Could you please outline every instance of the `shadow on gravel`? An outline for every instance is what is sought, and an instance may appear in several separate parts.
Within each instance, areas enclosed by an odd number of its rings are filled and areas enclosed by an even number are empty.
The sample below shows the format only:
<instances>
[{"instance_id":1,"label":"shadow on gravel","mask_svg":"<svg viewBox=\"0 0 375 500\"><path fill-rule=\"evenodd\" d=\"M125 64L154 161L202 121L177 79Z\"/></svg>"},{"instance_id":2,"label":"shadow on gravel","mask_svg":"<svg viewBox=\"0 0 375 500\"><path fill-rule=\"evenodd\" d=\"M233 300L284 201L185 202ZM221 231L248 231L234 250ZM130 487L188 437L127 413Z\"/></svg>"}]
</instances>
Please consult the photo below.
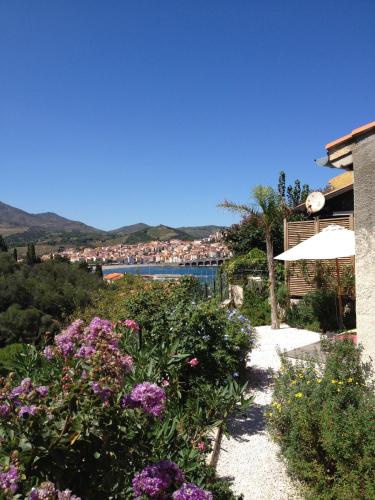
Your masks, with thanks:
<instances>
[{"instance_id":1,"label":"shadow on gravel","mask_svg":"<svg viewBox=\"0 0 375 500\"><path fill-rule=\"evenodd\" d=\"M272 383L274 374L274 372L271 368L267 369L264 369L256 367L251 367L247 369L247 379L250 390L255 390L262 391L268 389Z\"/></svg>"},{"instance_id":2,"label":"shadow on gravel","mask_svg":"<svg viewBox=\"0 0 375 500\"><path fill-rule=\"evenodd\" d=\"M228 429L230 436L234 439L238 441L244 442L248 441L248 437L263 431L265 428L265 422L263 414L265 407L262 405L252 404L245 414L232 419L228 423Z\"/></svg>"},{"instance_id":3,"label":"shadow on gravel","mask_svg":"<svg viewBox=\"0 0 375 500\"><path fill-rule=\"evenodd\" d=\"M265 430L265 422L264 415L265 405L263 404L252 403L249 409L243 414L229 420L228 425L228 430L231 437L238 441L243 442L248 441L247 437L261 432ZM270 369L264 369L253 367L247 370L247 378L249 385L249 392L250 396L254 390L259 391L266 391L272 383L273 379L273 371Z\"/></svg>"}]
</instances>

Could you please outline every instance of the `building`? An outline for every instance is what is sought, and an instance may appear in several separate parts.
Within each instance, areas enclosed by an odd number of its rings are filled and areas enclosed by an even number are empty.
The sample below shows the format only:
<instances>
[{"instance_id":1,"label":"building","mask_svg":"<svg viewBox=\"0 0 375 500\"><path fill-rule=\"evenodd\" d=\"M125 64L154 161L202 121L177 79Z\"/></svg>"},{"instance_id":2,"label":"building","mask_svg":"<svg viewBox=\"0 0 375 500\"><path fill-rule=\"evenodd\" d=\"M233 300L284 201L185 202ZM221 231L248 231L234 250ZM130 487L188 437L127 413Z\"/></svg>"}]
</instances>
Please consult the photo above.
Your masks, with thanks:
<instances>
[{"instance_id":1,"label":"building","mask_svg":"<svg viewBox=\"0 0 375 500\"><path fill-rule=\"evenodd\" d=\"M316 214L308 214L305 204L301 204L294 209L295 213L304 215L303 220L290 220L284 222L284 249L287 250L309 238L331 224L335 224L340 225L348 229L354 229L354 214L353 177L352 173L345 173L335 177L329 181L329 189L324 193L325 203L321 211ZM287 271L286 278L290 298L300 298L315 288L311 281L307 282L305 278L305 274L301 269L301 265L297 262L285 263ZM315 271L315 262L311 261L306 265L311 279L314 275ZM346 265L353 266L353 259L340 259L340 268Z\"/></svg>"},{"instance_id":2,"label":"building","mask_svg":"<svg viewBox=\"0 0 375 500\"><path fill-rule=\"evenodd\" d=\"M318 165L354 172L354 227L356 239L356 255L355 260L357 329L358 341L362 343L365 349L365 354L375 359L375 120L331 142L326 145L327 156L318 161Z\"/></svg>"}]
</instances>

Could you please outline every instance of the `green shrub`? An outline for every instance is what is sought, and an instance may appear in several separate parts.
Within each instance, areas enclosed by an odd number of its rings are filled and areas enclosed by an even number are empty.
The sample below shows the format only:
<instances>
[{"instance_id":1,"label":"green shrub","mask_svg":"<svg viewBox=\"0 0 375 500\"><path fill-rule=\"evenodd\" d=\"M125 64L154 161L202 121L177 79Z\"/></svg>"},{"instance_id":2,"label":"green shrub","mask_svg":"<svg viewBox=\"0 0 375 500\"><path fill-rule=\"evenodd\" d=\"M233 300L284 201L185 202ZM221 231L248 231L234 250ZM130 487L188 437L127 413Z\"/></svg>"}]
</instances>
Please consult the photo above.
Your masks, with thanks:
<instances>
[{"instance_id":1,"label":"green shrub","mask_svg":"<svg viewBox=\"0 0 375 500\"><path fill-rule=\"evenodd\" d=\"M28 354L18 353L16 372L0 381L1 406L0 431L1 439L0 470L6 470L11 462L18 470L18 493L24 498L32 487L48 479L63 489L68 488L87 500L133 498L131 485L133 477L146 466L167 459L176 463L185 471L187 480L214 492L218 500L234 498L224 483L218 483L212 470L205 466L205 457L211 446L208 434L215 426L224 424L230 413L250 404L244 397L244 389L237 384L227 367L227 383L211 383L198 368L210 360L202 358L196 365L188 363L198 351L186 351L187 346L183 335L177 335L173 341L145 344L140 350L136 331L119 324L115 329L110 322L95 318L86 329L80 321L69 326L43 354L31 345ZM145 383L153 384L153 396L149 398L140 393L142 403L137 405L131 396L134 389ZM234 337L238 334L235 329L231 333Z\"/></svg>"},{"instance_id":2,"label":"green shrub","mask_svg":"<svg viewBox=\"0 0 375 500\"><path fill-rule=\"evenodd\" d=\"M287 314L287 321L290 326L298 328L304 328L319 332L334 331L338 331L338 312L337 297L334 291L317 290L307 294L296 304L291 306ZM351 325L351 322L347 322L348 326Z\"/></svg>"},{"instance_id":3,"label":"green shrub","mask_svg":"<svg viewBox=\"0 0 375 500\"><path fill-rule=\"evenodd\" d=\"M246 317L248 317L252 325L255 326L270 324L271 320L271 311L268 296L268 289L263 283L259 286L253 283L249 282L247 286L244 289L244 301L241 310Z\"/></svg>"},{"instance_id":4,"label":"green shrub","mask_svg":"<svg viewBox=\"0 0 375 500\"><path fill-rule=\"evenodd\" d=\"M257 248L253 248L248 253L234 257L224 264L223 270L227 275L228 281L232 284L245 284L249 275L258 275L263 276L267 274L267 257L265 252Z\"/></svg>"},{"instance_id":5,"label":"green shrub","mask_svg":"<svg viewBox=\"0 0 375 500\"><path fill-rule=\"evenodd\" d=\"M103 281L96 276L81 269L76 265L65 262L52 260L32 265L16 263L11 255L0 251L0 347L17 342L30 342L37 343L44 332L58 329L63 324L67 322L68 318L77 307L85 307L90 303L93 291L97 291L104 286Z\"/></svg>"},{"instance_id":6,"label":"green shrub","mask_svg":"<svg viewBox=\"0 0 375 500\"><path fill-rule=\"evenodd\" d=\"M5 347L0 349L0 374L5 375L9 371L16 369L16 361L18 353L23 351L24 347L23 344L15 343L14 344L10 344Z\"/></svg>"},{"instance_id":7,"label":"green shrub","mask_svg":"<svg viewBox=\"0 0 375 500\"><path fill-rule=\"evenodd\" d=\"M281 370L276 380L273 401L268 414L271 432L280 444L292 472L308 484L311 491L311 498L330 500L368 499L375 498L375 394L369 381L372 375L369 365L362 363L360 359L361 351L349 340L332 343L325 366L320 366L313 360L305 364L299 363L295 365L283 358Z\"/></svg>"}]
</instances>

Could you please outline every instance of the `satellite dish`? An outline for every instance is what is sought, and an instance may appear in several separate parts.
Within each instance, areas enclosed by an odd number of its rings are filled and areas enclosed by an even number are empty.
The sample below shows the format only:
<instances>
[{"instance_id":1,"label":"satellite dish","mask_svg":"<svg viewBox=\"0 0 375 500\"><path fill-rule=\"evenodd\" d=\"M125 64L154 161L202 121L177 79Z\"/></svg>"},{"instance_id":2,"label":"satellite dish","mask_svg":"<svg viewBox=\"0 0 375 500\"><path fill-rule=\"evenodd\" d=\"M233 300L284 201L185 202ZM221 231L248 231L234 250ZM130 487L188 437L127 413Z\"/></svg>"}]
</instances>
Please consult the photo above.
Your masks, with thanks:
<instances>
[{"instance_id":1,"label":"satellite dish","mask_svg":"<svg viewBox=\"0 0 375 500\"><path fill-rule=\"evenodd\" d=\"M308 213L314 213L318 212L324 207L325 203L325 199L324 195L320 192L319 191L315 191L315 192L310 193L307 198L305 203L306 207Z\"/></svg>"}]
</instances>

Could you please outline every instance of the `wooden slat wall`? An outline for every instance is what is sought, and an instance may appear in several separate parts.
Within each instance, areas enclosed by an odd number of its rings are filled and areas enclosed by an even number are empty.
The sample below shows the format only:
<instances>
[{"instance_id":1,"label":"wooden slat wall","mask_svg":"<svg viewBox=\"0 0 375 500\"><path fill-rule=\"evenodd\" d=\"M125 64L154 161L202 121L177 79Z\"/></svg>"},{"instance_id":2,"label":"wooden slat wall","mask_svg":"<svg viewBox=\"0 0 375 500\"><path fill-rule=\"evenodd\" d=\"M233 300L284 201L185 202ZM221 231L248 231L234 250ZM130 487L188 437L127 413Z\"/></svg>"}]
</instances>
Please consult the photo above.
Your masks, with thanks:
<instances>
[{"instance_id":1,"label":"wooden slat wall","mask_svg":"<svg viewBox=\"0 0 375 500\"><path fill-rule=\"evenodd\" d=\"M348 229L353 229L354 227L352 214L347 216L337 217L326 219L318 219L306 221L289 222L285 222L284 229L284 243L285 251L289 249L312 236L331 224L337 224ZM290 297L301 297L316 287L307 283L303 276L300 265L301 264L290 262L286 264L286 272L288 289ZM314 277L315 261L307 261L307 266L309 277ZM352 265L352 258L340 259L340 266L348 265ZM330 260L325 262L332 263Z\"/></svg>"}]
</instances>

